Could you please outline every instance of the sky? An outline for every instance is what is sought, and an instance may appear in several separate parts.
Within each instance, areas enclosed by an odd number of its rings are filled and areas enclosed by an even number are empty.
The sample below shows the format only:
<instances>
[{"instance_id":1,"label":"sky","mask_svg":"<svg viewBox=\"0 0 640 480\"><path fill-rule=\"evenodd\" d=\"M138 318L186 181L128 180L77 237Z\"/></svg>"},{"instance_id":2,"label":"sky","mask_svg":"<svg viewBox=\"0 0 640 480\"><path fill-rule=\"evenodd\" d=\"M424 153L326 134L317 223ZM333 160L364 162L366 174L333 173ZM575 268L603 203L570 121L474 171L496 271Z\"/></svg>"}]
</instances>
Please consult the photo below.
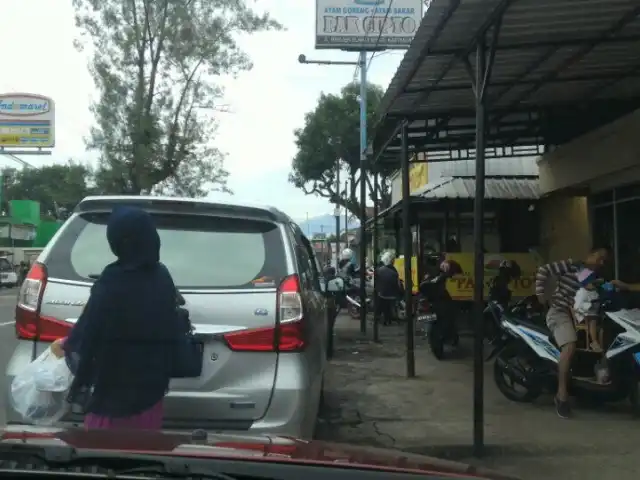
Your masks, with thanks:
<instances>
[{"instance_id":1,"label":"sky","mask_svg":"<svg viewBox=\"0 0 640 480\"><path fill-rule=\"evenodd\" d=\"M230 113L220 113L218 136L212 142L227 155L226 168L230 173L229 186L234 193L233 198L213 193L212 198L235 199L276 206L298 220L332 212L333 208L326 200L315 196L308 196L288 183L291 160L296 153L293 131L303 125L304 114L314 108L321 93L337 93L346 84L354 79L355 67L303 65L298 62L298 55L305 54L309 60L356 61L358 54L331 50L314 50L315 1L311 0L249 0L257 10L270 12L274 18L285 26L286 31L261 33L239 39L239 43L252 59L255 68L235 78L220 78L220 83L225 89L225 97L221 103L229 105ZM85 163L95 162L96 154L85 150L83 138L87 135L93 119L89 108L96 92L87 69L88 58L74 49L73 40L79 36L74 24L72 0L2 0L3 21L0 30L0 43L15 46L10 49L18 58L4 62L12 67L0 70L0 89L3 93L20 92L42 94L52 98L56 106L56 145L50 157L33 156L21 158L36 166L44 163L63 162L70 158ZM393 51L375 57L368 71L369 81L387 88L405 52ZM0 165L12 166L10 161L2 159Z\"/></svg>"}]
</instances>

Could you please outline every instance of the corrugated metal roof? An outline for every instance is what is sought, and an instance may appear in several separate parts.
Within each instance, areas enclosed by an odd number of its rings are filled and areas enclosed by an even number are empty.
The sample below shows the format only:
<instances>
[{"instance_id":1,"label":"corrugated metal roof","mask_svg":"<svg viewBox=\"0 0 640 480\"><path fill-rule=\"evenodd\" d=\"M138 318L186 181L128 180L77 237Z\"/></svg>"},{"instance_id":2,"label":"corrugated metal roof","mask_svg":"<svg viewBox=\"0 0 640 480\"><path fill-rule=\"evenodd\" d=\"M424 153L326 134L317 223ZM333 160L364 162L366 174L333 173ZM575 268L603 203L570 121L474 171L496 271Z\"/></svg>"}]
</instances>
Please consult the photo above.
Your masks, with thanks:
<instances>
[{"instance_id":1,"label":"corrugated metal roof","mask_svg":"<svg viewBox=\"0 0 640 480\"><path fill-rule=\"evenodd\" d=\"M488 176L538 176L539 171L537 161L537 157L515 157L513 158L487 158L485 162L485 174ZM465 176L475 176L475 160L456 160L454 161L441 161L429 163L429 178L434 180L442 177ZM391 182L400 174L400 170L396 170L389 178Z\"/></svg>"},{"instance_id":2,"label":"corrugated metal roof","mask_svg":"<svg viewBox=\"0 0 640 480\"><path fill-rule=\"evenodd\" d=\"M424 117L435 118L439 115L448 115L454 119L471 115L471 122L466 121L468 132L455 133L469 138L472 147L475 101L468 70L462 59L467 57L475 70L475 49L476 39L483 31L490 44L492 33L492 15L501 8L505 8L497 39L495 58L489 85L486 91L489 109L502 114L490 119L490 126L498 128L512 115L512 122L520 121L514 112L541 112L549 106L592 103L615 99L624 104L626 99L640 102L640 2L636 0L433 0L382 101L381 110L386 115L396 115L387 122L395 125L398 117L414 112L425 113ZM529 134L528 145L545 144L535 134ZM495 133L496 141L490 140L488 146L504 143L503 137ZM376 133L390 132L383 123L376 128ZM544 126L543 120L540 116L530 121Z\"/></svg>"},{"instance_id":3,"label":"corrugated metal roof","mask_svg":"<svg viewBox=\"0 0 640 480\"><path fill-rule=\"evenodd\" d=\"M490 158L486 159L485 168L485 176L538 176L538 167L536 157L520 157L518 158ZM429 178L465 176L475 176L475 160L458 160L456 161L434 162L429 165Z\"/></svg>"},{"instance_id":4,"label":"corrugated metal roof","mask_svg":"<svg viewBox=\"0 0 640 480\"><path fill-rule=\"evenodd\" d=\"M486 178L485 183L485 199L505 200L522 199L538 199L540 194L537 179L512 178ZM442 179L432 184L427 184L423 190L414 194L429 199L445 199L450 198L473 199L475 196L475 178L461 177L452 177Z\"/></svg>"},{"instance_id":5,"label":"corrugated metal roof","mask_svg":"<svg viewBox=\"0 0 640 480\"><path fill-rule=\"evenodd\" d=\"M581 77L583 81L549 82L523 101L525 105L546 104L580 98L591 89L603 83L603 76L630 72L627 77L604 91L602 98L640 94L640 84L637 80L640 68L640 6L637 0L519 0L511 2L504 15L499 33L491 83L512 82L540 61L536 68L519 79L520 85L509 89L492 107L509 106L546 76L550 76L566 63L557 80ZM435 82L458 53L474 43L474 36L485 25L492 12L505 2L498 0L462 0L437 38L433 41L428 54L407 86L408 90L427 87L436 84L440 88L460 86L459 90L433 92L429 95L428 106L430 111L448 111L458 108L474 108L475 100L471 88L461 88L471 82L463 61L456 61L440 81ZM399 89L408 76L421 48L434 38L435 30L455 1L447 0L433 0L410 48L400 65L383 99L382 108L389 113L411 110L422 93L402 94L398 99ZM506 89L504 85L500 87L489 87L488 98L496 96ZM568 66L569 59L592 47ZM471 55L469 61L475 68L475 56Z\"/></svg>"}]
</instances>

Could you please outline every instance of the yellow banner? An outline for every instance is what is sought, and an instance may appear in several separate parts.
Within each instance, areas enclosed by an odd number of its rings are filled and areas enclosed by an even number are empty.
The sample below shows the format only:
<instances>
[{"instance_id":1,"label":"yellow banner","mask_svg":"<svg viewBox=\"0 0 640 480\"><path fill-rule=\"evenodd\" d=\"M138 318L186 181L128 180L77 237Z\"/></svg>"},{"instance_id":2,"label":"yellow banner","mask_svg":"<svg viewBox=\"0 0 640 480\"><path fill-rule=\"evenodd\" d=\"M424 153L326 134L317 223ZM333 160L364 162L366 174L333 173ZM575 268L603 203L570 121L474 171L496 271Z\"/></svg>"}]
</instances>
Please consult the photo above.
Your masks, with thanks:
<instances>
[{"instance_id":1,"label":"yellow banner","mask_svg":"<svg viewBox=\"0 0 640 480\"><path fill-rule=\"evenodd\" d=\"M25 147L26 146L45 146L52 143L52 136L45 134L29 134L20 136L12 134L0 134L0 145L5 146Z\"/></svg>"},{"instance_id":2,"label":"yellow banner","mask_svg":"<svg viewBox=\"0 0 640 480\"><path fill-rule=\"evenodd\" d=\"M421 163L414 163L410 165L409 173L410 193L412 193L428 183L428 165L426 162L426 154L420 153L414 158L423 162Z\"/></svg>"},{"instance_id":3,"label":"yellow banner","mask_svg":"<svg viewBox=\"0 0 640 480\"><path fill-rule=\"evenodd\" d=\"M497 268L502 260L513 260L521 267L521 277L509 284L514 297L520 298L535 294L535 278L539 263L535 255L527 253L501 253L499 254L485 254L485 285L484 294L487 298L489 281L497 274ZM464 301L473 300L474 253L456 253L447 255L447 259L457 262L461 267L464 273L448 280L447 289L454 299ZM417 278L416 257L412 257L412 263L413 291L417 292L418 279ZM400 276L404 281L404 258L397 258L395 264Z\"/></svg>"}]
</instances>

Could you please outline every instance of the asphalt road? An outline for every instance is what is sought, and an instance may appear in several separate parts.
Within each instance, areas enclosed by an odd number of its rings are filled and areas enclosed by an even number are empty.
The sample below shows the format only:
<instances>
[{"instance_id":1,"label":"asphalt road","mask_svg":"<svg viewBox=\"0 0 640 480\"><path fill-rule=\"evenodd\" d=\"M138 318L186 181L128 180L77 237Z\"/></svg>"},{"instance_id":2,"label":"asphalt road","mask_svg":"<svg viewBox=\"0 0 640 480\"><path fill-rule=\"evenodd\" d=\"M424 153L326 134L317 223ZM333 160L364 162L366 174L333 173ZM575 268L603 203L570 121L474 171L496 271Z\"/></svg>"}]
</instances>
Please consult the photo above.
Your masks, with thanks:
<instances>
[{"instance_id":1,"label":"asphalt road","mask_svg":"<svg viewBox=\"0 0 640 480\"><path fill-rule=\"evenodd\" d=\"M6 365L12 354L16 343L14 328L14 312L17 293L17 289L0 289L0 384L0 426L5 424L5 415L4 402L6 393L8 386L6 382L4 373Z\"/></svg>"}]
</instances>

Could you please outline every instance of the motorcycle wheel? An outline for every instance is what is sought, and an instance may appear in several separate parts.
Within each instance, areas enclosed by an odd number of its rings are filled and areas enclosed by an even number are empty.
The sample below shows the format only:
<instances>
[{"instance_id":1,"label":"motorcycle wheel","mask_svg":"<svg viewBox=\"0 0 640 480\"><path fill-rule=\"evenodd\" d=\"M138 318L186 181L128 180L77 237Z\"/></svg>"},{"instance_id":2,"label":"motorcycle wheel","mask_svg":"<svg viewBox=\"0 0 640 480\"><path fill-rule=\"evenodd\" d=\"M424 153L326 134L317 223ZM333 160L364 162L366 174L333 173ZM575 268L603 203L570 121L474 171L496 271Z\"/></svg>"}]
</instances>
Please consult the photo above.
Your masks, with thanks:
<instances>
[{"instance_id":1,"label":"motorcycle wheel","mask_svg":"<svg viewBox=\"0 0 640 480\"><path fill-rule=\"evenodd\" d=\"M535 400L543 391L539 388L531 386L527 387L523 385L517 384L512 380L508 381L509 377L501 365L503 363L509 363L517 360L520 355L516 348L512 347L507 347L495 358L493 372L496 385L502 394L509 400L520 403L529 403ZM519 386L523 389L522 393L514 388L515 384Z\"/></svg>"},{"instance_id":2,"label":"motorcycle wheel","mask_svg":"<svg viewBox=\"0 0 640 480\"><path fill-rule=\"evenodd\" d=\"M443 360L445 355L444 356L445 333L444 329L441 323L436 319L429 329L427 336L428 343L432 353L437 360Z\"/></svg>"}]
</instances>

